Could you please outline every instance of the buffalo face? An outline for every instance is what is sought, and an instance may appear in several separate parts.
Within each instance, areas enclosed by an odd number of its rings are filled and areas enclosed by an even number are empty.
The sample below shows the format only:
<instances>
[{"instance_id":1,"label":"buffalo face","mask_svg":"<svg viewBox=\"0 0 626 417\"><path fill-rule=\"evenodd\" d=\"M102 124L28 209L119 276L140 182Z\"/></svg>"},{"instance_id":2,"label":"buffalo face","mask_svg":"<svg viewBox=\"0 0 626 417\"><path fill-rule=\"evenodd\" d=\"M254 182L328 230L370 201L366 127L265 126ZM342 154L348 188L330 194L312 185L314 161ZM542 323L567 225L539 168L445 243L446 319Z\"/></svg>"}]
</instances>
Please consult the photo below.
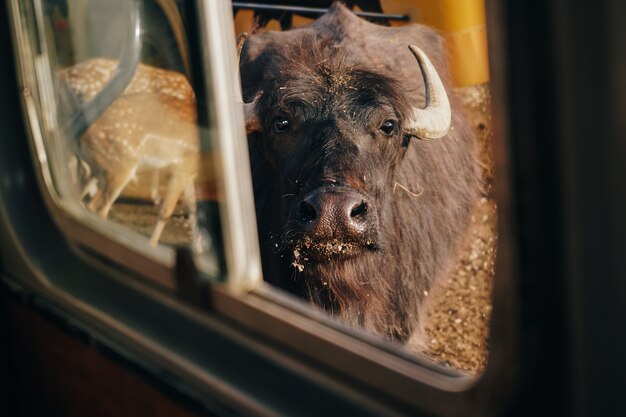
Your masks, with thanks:
<instances>
[{"instance_id":1,"label":"buffalo face","mask_svg":"<svg viewBox=\"0 0 626 417\"><path fill-rule=\"evenodd\" d=\"M284 222L275 230L278 247L284 256L292 256L292 266L301 272L314 263L339 262L366 254L384 250L386 217L387 190L391 189L394 168L402 157L404 135L401 127L408 107L398 92L398 86L391 78L355 68L328 65L328 60L324 60L317 66L292 68L290 73L276 78L267 84L256 105L260 110L260 132L257 136L257 145L273 171L279 196L278 209Z\"/></svg>"}]
</instances>

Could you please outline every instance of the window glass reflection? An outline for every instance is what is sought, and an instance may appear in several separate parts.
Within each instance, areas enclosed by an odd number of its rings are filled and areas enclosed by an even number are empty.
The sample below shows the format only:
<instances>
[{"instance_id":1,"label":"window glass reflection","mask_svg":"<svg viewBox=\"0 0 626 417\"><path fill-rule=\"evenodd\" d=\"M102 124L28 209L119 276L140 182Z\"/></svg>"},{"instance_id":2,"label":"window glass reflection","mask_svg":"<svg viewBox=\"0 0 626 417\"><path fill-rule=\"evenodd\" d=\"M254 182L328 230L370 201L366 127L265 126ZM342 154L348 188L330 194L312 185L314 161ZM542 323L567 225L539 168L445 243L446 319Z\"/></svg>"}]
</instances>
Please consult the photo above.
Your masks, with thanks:
<instances>
[{"instance_id":1,"label":"window glass reflection","mask_svg":"<svg viewBox=\"0 0 626 417\"><path fill-rule=\"evenodd\" d=\"M196 95L190 83L188 48L182 14L175 2L42 0L44 34L42 50L46 52L54 90L54 102L46 102L45 90L50 86L43 86L44 114L55 113L57 121L47 143L57 188L63 199L76 199L84 209L107 221L122 225L148 238L146 244L189 245L197 252L211 254L215 247L207 218L216 216L215 189L212 158L208 153L209 144L202 145L202 132L197 120Z\"/></svg>"}]
</instances>

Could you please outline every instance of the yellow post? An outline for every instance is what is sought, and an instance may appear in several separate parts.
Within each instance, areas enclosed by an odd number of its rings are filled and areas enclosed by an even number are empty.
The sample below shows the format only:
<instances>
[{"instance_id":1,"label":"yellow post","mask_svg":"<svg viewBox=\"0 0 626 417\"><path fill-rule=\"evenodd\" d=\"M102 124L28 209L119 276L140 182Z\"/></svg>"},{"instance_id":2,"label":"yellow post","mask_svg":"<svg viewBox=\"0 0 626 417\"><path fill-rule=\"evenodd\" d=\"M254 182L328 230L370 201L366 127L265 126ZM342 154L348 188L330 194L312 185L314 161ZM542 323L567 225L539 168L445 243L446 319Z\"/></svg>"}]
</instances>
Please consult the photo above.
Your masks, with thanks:
<instances>
[{"instance_id":1,"label":"yellow post","mask_svg":"<svg viewBox=\"0 0 626 417\"><path fill-rule=\"evenodd\" d=\"M411 21L425 24L438 30L445 38L453 80L457 86L466 86L484 83L489 80L488 58L484 0L381 0L382 9L388 13L408 13L411 17Z\"/></svg>"}]
</instances>

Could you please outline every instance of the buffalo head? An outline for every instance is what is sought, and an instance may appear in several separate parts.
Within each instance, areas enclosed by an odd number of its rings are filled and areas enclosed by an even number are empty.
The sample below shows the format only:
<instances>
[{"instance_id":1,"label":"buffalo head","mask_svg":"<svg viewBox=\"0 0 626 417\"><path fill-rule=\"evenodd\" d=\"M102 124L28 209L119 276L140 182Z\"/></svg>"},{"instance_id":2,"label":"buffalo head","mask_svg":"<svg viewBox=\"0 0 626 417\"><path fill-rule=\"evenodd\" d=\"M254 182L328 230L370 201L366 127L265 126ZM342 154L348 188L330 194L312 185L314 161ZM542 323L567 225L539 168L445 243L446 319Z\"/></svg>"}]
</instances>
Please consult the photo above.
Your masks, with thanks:
<instances>
[{"instance_id":1,"label":"buffalo head","mask_svg":"<svg viewBox=\"0 0 626 417\"><path fill-rule=\"evenodd\" d=\"M456 118L459 135L447 134L454 122L444 83L428 56L434 53L436 63L442 67L443 55L438 37L423 27L393 29L377 26L359 19L342 6L337 7L308 27L280 33L272 32L252 36L244 46L241 57L242 82L264 269L267 280L310 300L353 325L367 328L391 339L406 342L417 326L419 301L448 261L459 232L467 223L470 203L477 188L471 138L464 137L463 122ZM418 147L413 138L434 142Z\"/></svg>"}]
</instances>

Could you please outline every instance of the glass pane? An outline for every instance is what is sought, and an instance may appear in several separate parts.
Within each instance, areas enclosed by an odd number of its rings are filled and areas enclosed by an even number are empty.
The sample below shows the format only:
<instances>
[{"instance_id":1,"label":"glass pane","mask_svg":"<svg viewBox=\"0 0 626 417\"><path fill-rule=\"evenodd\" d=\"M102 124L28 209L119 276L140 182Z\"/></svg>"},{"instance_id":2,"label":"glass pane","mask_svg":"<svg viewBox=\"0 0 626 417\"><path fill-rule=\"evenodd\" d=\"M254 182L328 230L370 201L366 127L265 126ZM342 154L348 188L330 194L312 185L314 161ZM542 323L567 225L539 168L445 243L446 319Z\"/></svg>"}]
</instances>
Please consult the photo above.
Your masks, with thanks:
<instances>
[{"instance_id":1,"label":"glass pane","mask_svg":"<svg viewBox=\"0 0 626 417\"><path fill-rule=\"evenodd\" d=\"M235 25L237 32L250 32L242 51L240 67L244 100L247 104L247 125L265 279L317 306L350 327L368 331L409 350L463 371L479 373L486 364L494 261L496 211L490 192L492 172L489 98L484 11L483 1L467 1L464 8L444 7L436 1L355 1L325 11L236 5ZM409 44L421 48L426 58L410 51ZM443 129L436 121L451 119ZM331 2L316 2L319 7L329 7ZM431 85L427 92L424 86L426 77ZM428 71L430 60L437 71Z\"/></svg>"},{"instance_id":2,"label":"glass pane","mask_svg":"<svg viewBox=\"0 0 626 417\"><path fill-rule=\"evenodd\" d=\"M142 246L189 246L199 255L204 269L212 275L219 275L218 252L221 242L215 242L217 221L215 174L208 126L198 123L197 94L206 95L204 91L194 91L191 80L187 38L183 14L175 1L73 0L39 0L22 6L25 35L30 38L31 52L38 88L32 93L39 101L39 121L44 134L45 159L50 163L51 185L62 206L110 237Z\"/></svg>"}]
</instances>

